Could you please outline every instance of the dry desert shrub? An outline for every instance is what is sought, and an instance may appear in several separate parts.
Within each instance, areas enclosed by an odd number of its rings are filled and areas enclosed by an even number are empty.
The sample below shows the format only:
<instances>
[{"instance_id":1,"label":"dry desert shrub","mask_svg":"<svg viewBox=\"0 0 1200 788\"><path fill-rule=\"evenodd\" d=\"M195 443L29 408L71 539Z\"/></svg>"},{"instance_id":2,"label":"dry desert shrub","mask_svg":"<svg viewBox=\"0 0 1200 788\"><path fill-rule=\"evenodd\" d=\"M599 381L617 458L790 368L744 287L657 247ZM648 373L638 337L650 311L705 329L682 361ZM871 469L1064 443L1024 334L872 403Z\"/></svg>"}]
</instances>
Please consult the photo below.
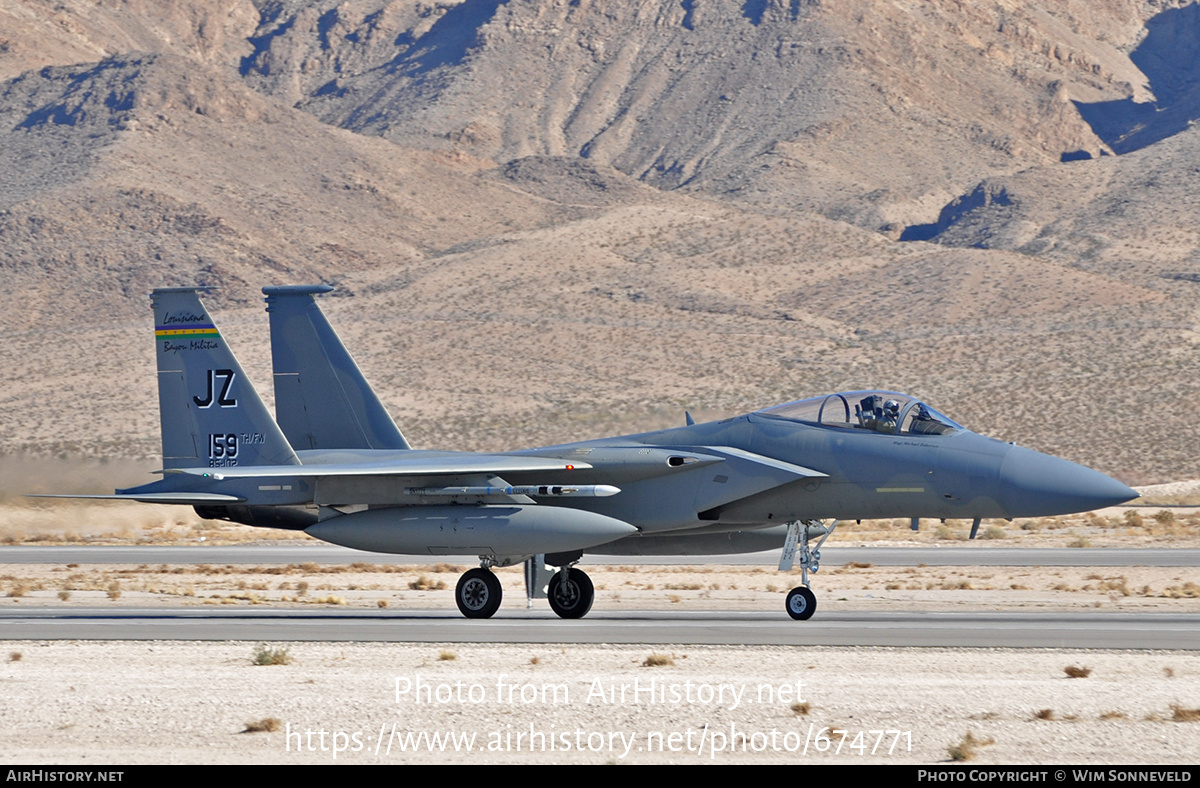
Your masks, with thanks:
<instances>
[{"instance_id":1,"label":"dry desert shrub","mask_svg":"<svg viewBox=\"0 0 1200 788\"><path fill-rule=\"evenodd\" d=\"M990 738L984 740L975 738L972 732L968 731L958 743L948 747L948 755L952 761L967 761L971 760L975 757L977 748L994 744L994 739Z\"/></svg>"},{"instance_id":2,"label":"dry desert shrub","mask_svg":"<svg viewBox=\"0 0 1200 788\"><path fill-rule=\"evenodd\" d=\"M445 649L440 652L438 659L440 661L453 661L457 659L457 654L451 650Z\"/></svg>"},{"instance_id":3,"label":"dry desert shrub","mask_svg":"<svg viewBox=\"0 0 1200 788\"><path fill-rule=\"evenodd\" d=\"M1092 669L1087 667L1073 666L1064 667L1064 671L1067 676L1071 678L1085 678L1091 675Z\"/></svg>"},{"instance_id":4,"label":"dry desert shrub","mask_svg":"<svg viewBox=\"0 0 1200 788\"><path fill-rule=\"evenodd\" d=\"M1128 579L1124 576L1120 576L1116 578L1105 578L1100 581L1099 589L1102 591L1118 593L1125 597L1131 594L1128 584Z\"/></svg>"},{"instance_id":5,"label":"dry desert shrub","mask_svg":"<svg viewBox=\"0 0 1200 788\"><path fill-rule=\"evenodd\" d=\"M672 666L676 663L673 658L669 655L658 653L653 653L646 658L641 665L644 667Z\"/></svg>"},{"instance_id":6,"label":"dry desert shrub","mask_svg":"<svg viewBox=\"0 0 1200 788\"><path fill-rule=\"evenodd\" d=\"M790 708L794 715L799 716L807 716L811 710L811 703L807 702L797 702L792 704Z\"/></svg>"},{"instance_id":7,"label":"dry desert shrub","mask_svg":"<svg viewBox=\"0 0 1200 788\"><path fill-rule=\"evenodd\" d=\"M274 665L285 665L290 664L292 660L288 648L284 647L270 647L265 644L260 644L255 650L252 659L253 664L257 666Z\"/></svg>"},{"instance_id":8,"label":"dry desert shrub","mask_svg":"<svg viewBox=\"0 0 1200 788\"><path fill-rule=\"evenodd\" d=\"M283 726L282 720L272 717L245 723L245 728L241 733L274 732L279 731Z\"/></svg>"},{"instance_id":9,"label":"dry desert shrub","mask_svg":"<svg viewBox=\"0 0 1200 788\"><path fill-rule=\"evenodd\" d=\"M1171 705L1173 713L1172 721L1181 722L1200 722L1200 708L1188 709L1176 704Z\"/></svg>"},{"instance_id":10,"label":"dry desert shrub","mask_svg":"<svg viewBox=\"0 0 1200 788\"><path fill-rule=\"evenodd\" d=\"M1035 712L1034 717L1035 719L1051 721L1055 719L1055 714L1052 709L1046 708Z\"/></svg>"},{"instance_id":11,"label":"dry desert shrub","mask_svg":"<svg viewBox=\"0 0 1200 788\"><path fill-rule=\"evenodd\" d=\"M1179 586L1170 586L1166 588L1161 596L1168 598L1195 598L1200 597L1200 585L1194 582L1188 581Z\"/></svg>"}]
</instances>

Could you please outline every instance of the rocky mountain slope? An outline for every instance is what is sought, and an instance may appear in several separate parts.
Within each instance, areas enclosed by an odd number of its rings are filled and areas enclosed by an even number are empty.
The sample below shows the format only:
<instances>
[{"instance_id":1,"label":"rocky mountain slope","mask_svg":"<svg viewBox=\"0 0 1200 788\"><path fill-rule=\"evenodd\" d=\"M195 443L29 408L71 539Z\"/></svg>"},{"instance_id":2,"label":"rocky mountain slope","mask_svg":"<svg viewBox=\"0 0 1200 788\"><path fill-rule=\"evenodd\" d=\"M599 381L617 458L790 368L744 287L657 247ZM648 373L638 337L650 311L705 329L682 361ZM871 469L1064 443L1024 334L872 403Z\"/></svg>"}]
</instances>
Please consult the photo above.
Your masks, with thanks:
<instances>
[{"instance_id":1,"label":"rocky mountain slope","mask_svg":"<svg viewBox=\"0 0 1200 788\"><path fill-rule=\"evenodd\" d=\"M158 450L147 291L157 285L214 284L210 302L260 390L269 380L262 284L327 281L340 286L326 308L411 439L423 448L513 448L676 424L685 409L716 417L839 388L884 387L915 392L970 427L1082 461L1137 483L1200 476L1187 413L1198 368L1195 151L1189 58L1200 24L1195 5L1132 2L953 3L634 0L552 2L327 0L197 3L0 1L0 192L0 364L20 372L0 396L7 423L0 451L152 457Z\"/></svg>"}]
</instances>

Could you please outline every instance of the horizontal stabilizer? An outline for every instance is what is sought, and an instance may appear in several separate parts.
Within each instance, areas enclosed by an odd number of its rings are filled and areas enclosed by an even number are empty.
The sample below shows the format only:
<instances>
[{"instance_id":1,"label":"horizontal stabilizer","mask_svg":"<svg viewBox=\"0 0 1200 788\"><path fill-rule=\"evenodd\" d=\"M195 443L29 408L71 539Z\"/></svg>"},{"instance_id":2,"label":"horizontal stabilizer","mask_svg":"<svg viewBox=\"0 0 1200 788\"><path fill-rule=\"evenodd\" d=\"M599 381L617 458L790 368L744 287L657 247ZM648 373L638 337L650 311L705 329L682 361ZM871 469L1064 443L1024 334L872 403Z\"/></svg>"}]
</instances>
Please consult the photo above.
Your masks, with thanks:
<instances>
[{"instance_id":1,"label":"horizontal stabilizer","mask_svg":"<svg viewBox=\"0 0 1200 788\"><path fill-rule=\"evenodd\" d=\"M159 492L161 493L91 495L85 494L36 494L25 496L33 498L87 499L100 500L119 500L165 504L200 505L222 503L238 503L247 500L237 496L213 493L195 492Z\"/></svg>"}]
</instances>

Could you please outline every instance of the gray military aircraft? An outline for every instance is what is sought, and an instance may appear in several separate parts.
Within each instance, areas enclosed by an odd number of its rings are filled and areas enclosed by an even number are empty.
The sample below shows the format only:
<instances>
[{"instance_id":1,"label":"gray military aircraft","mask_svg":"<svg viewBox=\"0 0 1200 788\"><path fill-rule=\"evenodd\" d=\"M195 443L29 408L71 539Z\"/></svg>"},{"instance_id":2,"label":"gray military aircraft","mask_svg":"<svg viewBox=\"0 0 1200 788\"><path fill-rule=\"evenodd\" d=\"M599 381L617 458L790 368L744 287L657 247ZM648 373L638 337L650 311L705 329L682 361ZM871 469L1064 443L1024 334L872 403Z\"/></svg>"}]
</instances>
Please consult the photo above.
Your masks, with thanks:
<instances>
[{"instance_id":1,"label":"gray military aircraft","mask_svg":"<svg viewBox=\"0 0 1200 788\"><path fill-rule=\"evenodd\" d=\"M557 568L546 590L551 609L562 618L584 617L594 603L593 583L576 565L583 555L702 555L782 548L780 570L790 570L798 555L803 584L787 593L785 609L794 620L808 619L817 607L807 573L819 570L820 548L839 521L882 518L972 519L972 539L982 519L1045 516L1092 510L1138 497L1129 487L1086 467L971 432L914 397L883 391L853 391L810 398L723 420L651 432L520 451L484 453L412 450L313 299L328 286L264 287L270 319L277 420L271 417L199 298L200 287L154 290L163 465L162 480L98 497L192 505L201 516L256 526L297 529L330 543L368 551L423 555L478 554L482 566L464 573L456 588L456 603L467 618L490 618L501 605L502 587L490 568L537 559L526 580L535 585L543 562Z\"/></svg>"}]
</instances>

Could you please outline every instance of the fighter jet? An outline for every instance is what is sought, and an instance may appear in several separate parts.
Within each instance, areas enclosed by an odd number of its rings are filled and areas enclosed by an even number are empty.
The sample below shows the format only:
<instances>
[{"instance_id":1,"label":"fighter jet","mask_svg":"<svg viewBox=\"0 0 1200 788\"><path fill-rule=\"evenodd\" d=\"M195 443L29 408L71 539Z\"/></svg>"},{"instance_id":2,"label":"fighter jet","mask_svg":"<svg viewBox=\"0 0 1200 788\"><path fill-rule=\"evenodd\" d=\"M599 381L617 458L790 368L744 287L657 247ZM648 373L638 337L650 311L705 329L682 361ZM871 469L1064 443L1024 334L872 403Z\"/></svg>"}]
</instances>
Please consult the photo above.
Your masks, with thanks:
<instances>
[{"instance_id":1,"label":"fighter jet","mask_svg":"<svg viewBox=\"0 0 1200 788\"><path fill-rule=\"evenodd\" d=\"M803 583L786 594L785 609L793 620L809 619L817 607L808 574L818 572L821 547L840 521L886 518L972 519L972 539L982 519L1046 516L1093 510L1136 498L1136 491L1092 469L972 432L914 397L887 391L852 391L809 398L710 423L697 423L645 433L512 452L482 453L413 450L322 313L314 297L333 288L318 286L264 287L270 318L277 419L272 418L200 299L201 287L153 290L163 458L162 480L99 497L194 506L199 515L253 526L296 529L330 543L367 551L432 556L478 554L481 566L462 574L454 596L466 618L489 618L501 607L502 588L491 568L527 562L527 582L536 586L545 564L556 568L545 589L551 609L562 618L581 618L594 602L593 584L577 564L585 554L634 556L727 554L781 548L780 570L790 570L798 559Z\"/></svg>"}]
</instances>

